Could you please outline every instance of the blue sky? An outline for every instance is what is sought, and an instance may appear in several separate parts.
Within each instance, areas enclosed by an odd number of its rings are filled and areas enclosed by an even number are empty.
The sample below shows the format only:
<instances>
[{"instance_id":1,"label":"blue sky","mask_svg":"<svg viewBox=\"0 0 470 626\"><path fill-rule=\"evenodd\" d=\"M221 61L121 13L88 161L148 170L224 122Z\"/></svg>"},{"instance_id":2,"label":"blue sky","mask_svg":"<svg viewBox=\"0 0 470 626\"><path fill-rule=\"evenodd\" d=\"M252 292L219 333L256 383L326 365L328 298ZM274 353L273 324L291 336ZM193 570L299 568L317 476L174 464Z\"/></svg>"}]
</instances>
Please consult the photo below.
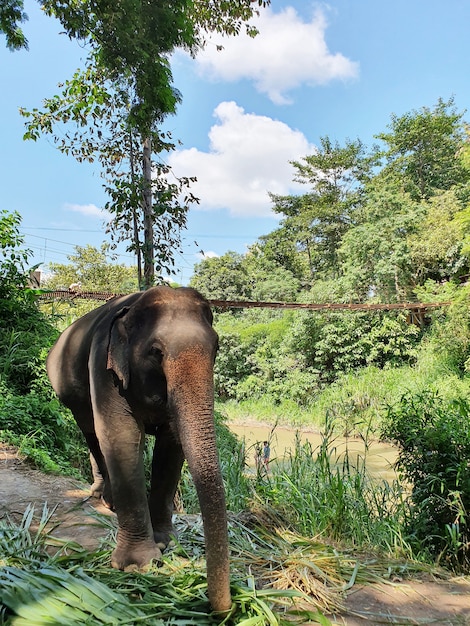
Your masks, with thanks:
<instances>
[{"instance_id":1,"label":"blue sky","mask_svg":"<svg viewBox=\"0 0 470 626\"><path fill-rule=\"evenodd\" d=\"M470 101L468 34L470 3L466 0L395 0L391 3L374 0L337 0L327 3L304 0L273 0L270 8L262 11L257 23L260 33L253 41L244 37L223 40L224 50L217 53L215 40L194 60L179 52L172 60L174 84L183 94L183 103L166 125L183 144L169 159L177 175L197 175L198 181L193 190L202 202L190 212L181 255L176 258L179 282L186 285L201 251L218 256L229 250L244 252L258 237L275 229L278 220L271 212L268 191L284 194L307 191L292 182L293 169L289 162L313 152L322 135L340 141L358 138L370 146L376 134L385 131L392 113L399 115L424 106L433 107L440 97L446 100L453 96L459 112L468 108ZM63 34L58 23L42 15L34 1L26 0L25 7L30 19L23 27L29 40L29 51L9 52L0 39L0 77L1 163L0 208L21 213L22 228L37 263L66 262L76 245L99 245L107 239L100 209L106 201L98 169L62 155L47 138L35 142L23 142L24 125L17 108L40 107L42 99L58 93L57 83L70 77L87 53ZM133 264L133 258L123 251L118 261Z\"/></svg>"}]
</instances>

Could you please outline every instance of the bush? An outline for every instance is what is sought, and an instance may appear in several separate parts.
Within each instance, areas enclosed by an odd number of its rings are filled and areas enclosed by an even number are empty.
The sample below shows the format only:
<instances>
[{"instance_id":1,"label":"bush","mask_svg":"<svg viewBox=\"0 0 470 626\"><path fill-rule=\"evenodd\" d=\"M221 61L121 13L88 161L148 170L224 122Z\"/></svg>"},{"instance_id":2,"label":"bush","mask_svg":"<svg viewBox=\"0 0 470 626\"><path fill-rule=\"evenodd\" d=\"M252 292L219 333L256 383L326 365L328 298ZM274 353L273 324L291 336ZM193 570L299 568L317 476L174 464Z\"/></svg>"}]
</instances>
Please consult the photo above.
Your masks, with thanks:
<instances>
[{"instance_id":1,"label":"bush","mask_svg":"<svg viewBox=\"0 0 470 626\"><path fill-rule=\"evenodd\" d=\"M20 218L18 214L1 211L0 216L0 377L10 390L21 395L29 392L38 375L38 371L44 359L43 350L50 346L56 336L57 332L40 311L34 293L27 288L29 273L26 268L31 251L22 249L23 240L19 232Z\"/></svg>"},{"instance_id":2,"label":"bush","mask_svg":"<svg viewBox=\"0 0 470 626\"><path fill-rule=\"evenodd\" d=\"M35 392L20 396L12 394L3 389L4 393L0 394L0 438L18 446L21 452L27 456L38 467L46 471L52 471L72 474L78 477L89 477L89 467L87 449L83 438L70 412L61 405L57 399Z\"/></svg>"},{"instance_id":3,"label":"bush","mask_svg":"<svg viewBox=\"0 0 470 626\"><path fill-rule=\"evenodd\" d=\"M384 313L337 312L322 314L317 312L297 317L288 342L291 352L302 356L305 367L318 371L324 383L333 382L340 375L368 365L375 365L382 368L412 363L416 360L415 349L422 333L416 326L407 324L404 314Z\"/></svg>"},{"instance_id":4,"label":"bush","mask_svg":"<svg viewBox=\"0 0 470 626\"><path fill-rule=\"evenodd\" d=\"M387 407L382 435L399 446L397 467L403 478L411 487L411 505L406 528L411 543L454 568L468 571L470 567L470 522L468 518L470 511L470 403L465 399L445 401L435 392L428 391L417 395L405 394L396 405Z\"/></svg>"}]
</instances>

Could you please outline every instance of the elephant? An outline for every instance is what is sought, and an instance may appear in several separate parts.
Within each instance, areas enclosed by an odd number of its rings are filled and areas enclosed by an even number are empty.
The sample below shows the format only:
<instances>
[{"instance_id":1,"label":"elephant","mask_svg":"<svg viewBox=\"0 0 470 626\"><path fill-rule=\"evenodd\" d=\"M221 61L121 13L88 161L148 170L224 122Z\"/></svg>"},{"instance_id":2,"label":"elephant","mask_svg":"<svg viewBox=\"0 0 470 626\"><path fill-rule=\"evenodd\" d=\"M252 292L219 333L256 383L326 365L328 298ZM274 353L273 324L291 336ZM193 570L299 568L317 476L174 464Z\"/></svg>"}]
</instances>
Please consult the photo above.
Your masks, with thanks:
<instances>
[{"instance_id":1,"label":"elephant","mask_svg":"<svg viewBox=\"0 0 470 626\"><path fill-rule=\"evenodd\" d=\"M118 523L117 542L110 561L116 569L144 568L154 559L159 560L174 531L172 523L173 501L185 458L196 487L204 525L208 594L213 611L228 612L231 606L227 517L224 489L215 439L213 367L218 345L218 336L212 326L212 313L208 301L193 288L161 286L114 298L76 321L61 334L48 354L46 365L49 378L58 397L72 412L87 441L94 479L92 494L101 495L106 504L115 510ZM149 495L145 485L143 457L145 434L155 435Z\"/></svg>"}]
</instances>

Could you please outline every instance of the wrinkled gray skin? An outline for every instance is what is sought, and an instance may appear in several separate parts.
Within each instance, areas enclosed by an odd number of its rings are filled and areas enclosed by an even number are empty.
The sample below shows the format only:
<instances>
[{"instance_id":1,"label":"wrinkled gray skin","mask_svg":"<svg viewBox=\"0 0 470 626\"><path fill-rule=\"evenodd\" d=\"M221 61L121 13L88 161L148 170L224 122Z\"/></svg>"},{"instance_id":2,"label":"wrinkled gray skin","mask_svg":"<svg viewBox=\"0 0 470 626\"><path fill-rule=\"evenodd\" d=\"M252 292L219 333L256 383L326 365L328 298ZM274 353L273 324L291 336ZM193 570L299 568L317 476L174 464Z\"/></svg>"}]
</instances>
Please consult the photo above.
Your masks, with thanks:
<instances>
[{"instance_id":1,"label":"wrinkled gray skin","mask_svg":"<svg viewBox=\"0 0 470 626\"><path fill-rule=\"evenodd\" d=\"M185 457L197 490L204 524L209 599L214 611L228 611L230 607L228 544L225 497L216 448L213 412L213 365L217 348L217 335L212 327L212 314L207 301L193 289L158 287L146 291L114 299L78 320L63 332L50 352L47 361L48 375L59 398L72 412L88 443L94 476L92 491L116 511L118 522L117 544L112 556L112 565L120 570L133 566L142 568L153 559L159 559L173 532L172 520L173 500ZM147 499L144 476L143 455L145 432L156 436L150 493Z\"/></svg>"}]
</instances>

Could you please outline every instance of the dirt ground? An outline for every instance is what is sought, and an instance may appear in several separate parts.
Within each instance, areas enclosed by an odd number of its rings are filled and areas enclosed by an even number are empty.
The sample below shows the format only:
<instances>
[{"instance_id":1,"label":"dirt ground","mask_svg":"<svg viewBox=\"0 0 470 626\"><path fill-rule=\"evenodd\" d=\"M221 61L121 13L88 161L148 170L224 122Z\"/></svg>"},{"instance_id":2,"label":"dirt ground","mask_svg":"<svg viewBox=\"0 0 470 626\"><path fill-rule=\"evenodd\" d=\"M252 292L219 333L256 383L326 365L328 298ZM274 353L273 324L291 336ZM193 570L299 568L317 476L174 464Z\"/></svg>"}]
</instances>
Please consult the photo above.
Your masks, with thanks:
<instances>
[{"instance_id":1,"label":"dirt ground","mask_svg":"<svg viewBox=\"0 0 470 626\"><path fill-rule=\"evenodd\" d=\"M380 584L352 587L346 599L347 612L341 615L329 616L333 623L345 626L377 626L385 624L405 625L470 626L470 577L450 581L420 580L397 581L391 584ZM96 500L89 499L88 487L72 479L44 474L32 468L20 458L15 449L0 443L0 520L7 515L16 520L21 518L28 504L34 504L37 514L41 512L45 501L50 511L55 508L51 521L61 523L51 532L56 536L77 542L89 549L96 549L108 530L95 524L93 517L88 514L94 510L109 516L114 516Z\"/></svg>"}]
</instances>

